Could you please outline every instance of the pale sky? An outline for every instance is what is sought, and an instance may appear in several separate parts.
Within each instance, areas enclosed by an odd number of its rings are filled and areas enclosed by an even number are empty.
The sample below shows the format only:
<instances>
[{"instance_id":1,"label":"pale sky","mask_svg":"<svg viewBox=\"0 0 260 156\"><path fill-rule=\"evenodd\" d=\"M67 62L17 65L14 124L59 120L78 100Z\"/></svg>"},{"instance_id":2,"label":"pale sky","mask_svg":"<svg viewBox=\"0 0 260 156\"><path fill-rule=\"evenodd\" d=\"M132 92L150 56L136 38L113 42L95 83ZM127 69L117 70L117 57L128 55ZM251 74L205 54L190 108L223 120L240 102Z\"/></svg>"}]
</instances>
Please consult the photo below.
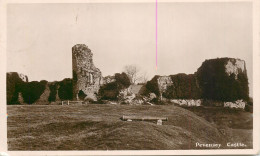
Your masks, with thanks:
<instances>
[{"instance_id":1,"label":"pale sky","mask_svg":"<svg viewBox=\"0 0 260 156\"><path fill-rule=\"evenodd\" d=\"M250 95L252 95L252 75L253 71L252 52L252 7L250 2L241 2L197 3L158 3L158 67L157 72L155 67L156 61L155 38L155 3L110 3L76 4L9 4L7 9L7 72L14 71L25 74L29 77L29 81L38 80L46 80L50 81L59 80L72 77L72 53L71 48L76 44L85 44L93 51L93 58L95 66L101 70L103 76L111 75L122 71L125 65L134 64L140 67L142 71L146 71L151 79L155 75L170 75L180 73L190 74L195 72L201 65L204 60L219 57L226 57L239 58L245 60L250 84Z\"/></svg>"}]
</instances>

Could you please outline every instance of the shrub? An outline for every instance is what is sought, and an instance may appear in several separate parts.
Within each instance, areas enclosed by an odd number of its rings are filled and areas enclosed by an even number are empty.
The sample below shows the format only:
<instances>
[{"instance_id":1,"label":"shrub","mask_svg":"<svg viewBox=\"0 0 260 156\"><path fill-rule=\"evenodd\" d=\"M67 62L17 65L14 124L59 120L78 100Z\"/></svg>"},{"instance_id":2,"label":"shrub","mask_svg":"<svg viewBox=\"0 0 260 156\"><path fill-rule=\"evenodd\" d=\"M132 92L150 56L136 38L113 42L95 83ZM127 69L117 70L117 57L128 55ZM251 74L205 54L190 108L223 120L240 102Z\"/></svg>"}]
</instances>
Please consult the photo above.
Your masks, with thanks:
<instances>
[{"instance_id":1,"label":"shrub","mask_svg":"<svg viewBox=\"0 0 260 156\"><path fill-rule=\"evenodd\" d=\"M118 73L115 74L116 83L120 86L118 87L121 87L121 89L126 88L128 88L131 84L130 80L127 75L127 74L123 72L123 73L120 74Z\"/></svg>"},{"instance_id":2,"label":"shrub","mask_svg":"<svg viewBox=\"0 0 260 156\"><path fill-rule=\"evenodd\" d=\"M100 87L99 91L98 95L99 94L101 99L104 100L115 100L117 99L117 95L119 94L120 87L119 89L118 86L116 82L113 82L106 84Z\"/></svg>"}]
</instances>

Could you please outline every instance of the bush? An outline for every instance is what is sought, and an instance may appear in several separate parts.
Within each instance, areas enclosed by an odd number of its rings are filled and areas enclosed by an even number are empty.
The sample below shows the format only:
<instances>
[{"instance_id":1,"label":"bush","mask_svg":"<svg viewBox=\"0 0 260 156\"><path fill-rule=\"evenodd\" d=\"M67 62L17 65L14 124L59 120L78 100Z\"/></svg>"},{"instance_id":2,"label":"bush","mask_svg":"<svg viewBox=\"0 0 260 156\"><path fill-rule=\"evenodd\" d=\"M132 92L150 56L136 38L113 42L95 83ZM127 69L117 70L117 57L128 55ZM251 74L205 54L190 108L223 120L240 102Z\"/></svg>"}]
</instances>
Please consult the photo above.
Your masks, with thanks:
<instances>
[{"instance_id":1,"label":"bush","mask_svg":"<svg viewBox=\"0 0 260 156\"><path fill-rule=\"evenodd\" d=\"M100 99L105 100L116 100L117 98L118 93L119 95L119 91L120 89L118 87L117 83L116 82L113 82L106 84L100 87L98 95L100 96Z\"/></svg>"},{"instance_id":2,"label":"bush","mask_svg":"<svg viewBox=\"0 0 260 156\"><path fill-rule=\"evenodd\" d=\"M127 88L131 85L131 84L130 80L127 75L127 74L123 72L123 73L120 74L118 73L115 74L115 77L117 85L120 85L118 87L122 88L120 89Z\"/></svg>"}]
</instances>

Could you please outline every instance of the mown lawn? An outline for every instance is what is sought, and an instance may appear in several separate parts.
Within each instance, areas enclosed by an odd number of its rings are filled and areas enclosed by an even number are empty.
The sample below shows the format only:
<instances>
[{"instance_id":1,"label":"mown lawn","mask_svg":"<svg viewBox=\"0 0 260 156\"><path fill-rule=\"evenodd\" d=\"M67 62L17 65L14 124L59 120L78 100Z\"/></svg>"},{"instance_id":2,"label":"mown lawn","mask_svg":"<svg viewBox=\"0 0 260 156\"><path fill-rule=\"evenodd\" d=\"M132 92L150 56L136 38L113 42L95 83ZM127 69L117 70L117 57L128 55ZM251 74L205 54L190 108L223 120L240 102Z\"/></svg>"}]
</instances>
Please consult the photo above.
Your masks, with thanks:
<instances>
[{"instance_id":1,"label":"mown lawn","mask_svg":"<svg viewBox=\"0 0 260 156\"><path fill-rule=\"evenodd\" d=\"M17 105L7 106L8 116L8 149L11 150L155 150L193 149L200 149L195 146L196 142L205 143L222 143L221 148L229 148L225 146L227 142L242 142L248 146L245 148L252 148L252 114L244 111L236 111L232 113L221 110L193 110L189 110L173 105L141 106L119 105L110 105L93 104L89 105L72 105L68 106L54 105ZM169 120L160 125L156 125L156 123L143 121L134 121L130 122L119 120L124 115L155 116L168 117ZM232 127L223 120L217 120L217 117L223 115L231 120ZM212 115L216 116L211 119L207 118Z\"/></svg>"}]
</instances>

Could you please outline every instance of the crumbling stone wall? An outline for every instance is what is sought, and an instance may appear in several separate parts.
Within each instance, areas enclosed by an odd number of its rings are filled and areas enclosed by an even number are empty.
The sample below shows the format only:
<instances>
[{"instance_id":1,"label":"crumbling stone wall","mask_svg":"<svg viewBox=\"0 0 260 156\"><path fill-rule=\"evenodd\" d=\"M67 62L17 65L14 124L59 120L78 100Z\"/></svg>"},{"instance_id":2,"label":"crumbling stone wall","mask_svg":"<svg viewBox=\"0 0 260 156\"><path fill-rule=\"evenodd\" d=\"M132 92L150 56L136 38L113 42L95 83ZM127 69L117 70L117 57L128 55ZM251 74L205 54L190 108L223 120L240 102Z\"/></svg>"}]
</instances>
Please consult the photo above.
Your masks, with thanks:
<instances>
[{"instance_id":1,"label":"crumbling stone wall","mask_svg":"<svg viewBox=\"0 0 260 156\"><path fill-rule=\"evenodd\" d=\"M176 104L183 106L183 105L186 106L201 106L202 102L202 100L200 99L195 100L193 99L171 99L170 101Z\"/></svg>"},{"instance_id":2,"label":"crumbling stone wall","mask_svg":"<svg viewBox=\"0 0 260 156\"><path fill-rule=\"evenodd\" d=\"M238 74L241 73L246 74L246 68L245 61L243 60L230 58L227 62L225 66L225 71L228 75L229 76L233 74L235 75L235 79L239 78L238 77Z\"/></svg>"},{"instance_id":3,"label":"crumbling stone wall","mask_svg":"<svg viewBox=\"0 0 260 156\"><path fill-rule=\"evenodd\" d=\"M242 100L238 100L234 102L224 102L224 107L235 108L245 109L246 103L246 102Z\"/></svg>"},{"instance_id":4,"label":"crumbling stone wall","mask_svg":"<svg viewBox=\"0 0 260 156\"><path fill-rule=\"evenodd\" d=\"M245 61L240 59L230 58L218 58L204 61L202 64L194 74L179 74L167 76L156 76L151 80L147 82L146 89L150 92L152 92L159 96L162 96L169 99L206 99L220 101L234 101L242 99L247 101L249 97L249 93L247 73L246 68Z\"/></svg>"},{"instance_id":5,"label":"crumbling stone wall","mask_svg":"<svg viewBox=\"0 0 260 156\"><path fill-rule=\"evenodd\" d=\"M160 76L159 78L158 76L157 82L158 80L159 91L161 92L165 92L169 86L173 85L173 84L172 80L170 76Z\"/></svg>"},{"instance_id":6,"label":"crumbling stone wall","mask_svg":"<svg viewBox=\"0 0 260 156\"><path fill-rule=\"evenodd\" d=\"M157 87L149 87L149 85L146 85L148 90L150 89L150 91L155 93L160 97L160 99L164 98L173 99L200 99L201 97L201 90L197 80L196 75L192 74L186 75L188 74L175 74L177 75L163 76L155 76L152 80L148 82L148 84L152 83L152 85L150 86L157 86ZM154 81L155 78L158 81ZM157 92L157 88L159 93L156 93Z\"/></svg>"},{"instance_id":7,"label":"crumbling stone wall","mask_svg":"<svg viewBox=\"0 0 260 156\"><path fill-rule=\"evenodd\" d=\"M20 79L24 82L28 82L28 76L20 73L18 73Z\"/></svg>"},{"instance_id":8,"label":"crumbling stone wall","mask_svg":"<svg viewBox=\"0 0 260 156\"><path fill-rule=\"evenodd\" d=\"M246 101L248 100L249 96L249 92L247 72L246 70L245 61L239 59L229 58L216 58L218 59L213 59L204 61L201 66L198 70L196 74L200 84L200 86L202 89L202 94L203 98L208 99L223 101L233 101L242 99Z\"/></svg>"},{"instance_id":9,"label":"crumbling stone wall","mask_svg":"<svg viewBox=\"0 0 260 156\"><path fill-rule=\"evenodd\" d=\"M81 89L87 96L85 97L87 98L91 98L96 101L96 94L97 94L101 84L102 84L102 75L100 70L94 66L93 59L93 54L89 48L86 45L82 44L78 44L72 47L72 60L73 80L73 99L78 99L78 94Z\"/></svg>"}]
</instances>

